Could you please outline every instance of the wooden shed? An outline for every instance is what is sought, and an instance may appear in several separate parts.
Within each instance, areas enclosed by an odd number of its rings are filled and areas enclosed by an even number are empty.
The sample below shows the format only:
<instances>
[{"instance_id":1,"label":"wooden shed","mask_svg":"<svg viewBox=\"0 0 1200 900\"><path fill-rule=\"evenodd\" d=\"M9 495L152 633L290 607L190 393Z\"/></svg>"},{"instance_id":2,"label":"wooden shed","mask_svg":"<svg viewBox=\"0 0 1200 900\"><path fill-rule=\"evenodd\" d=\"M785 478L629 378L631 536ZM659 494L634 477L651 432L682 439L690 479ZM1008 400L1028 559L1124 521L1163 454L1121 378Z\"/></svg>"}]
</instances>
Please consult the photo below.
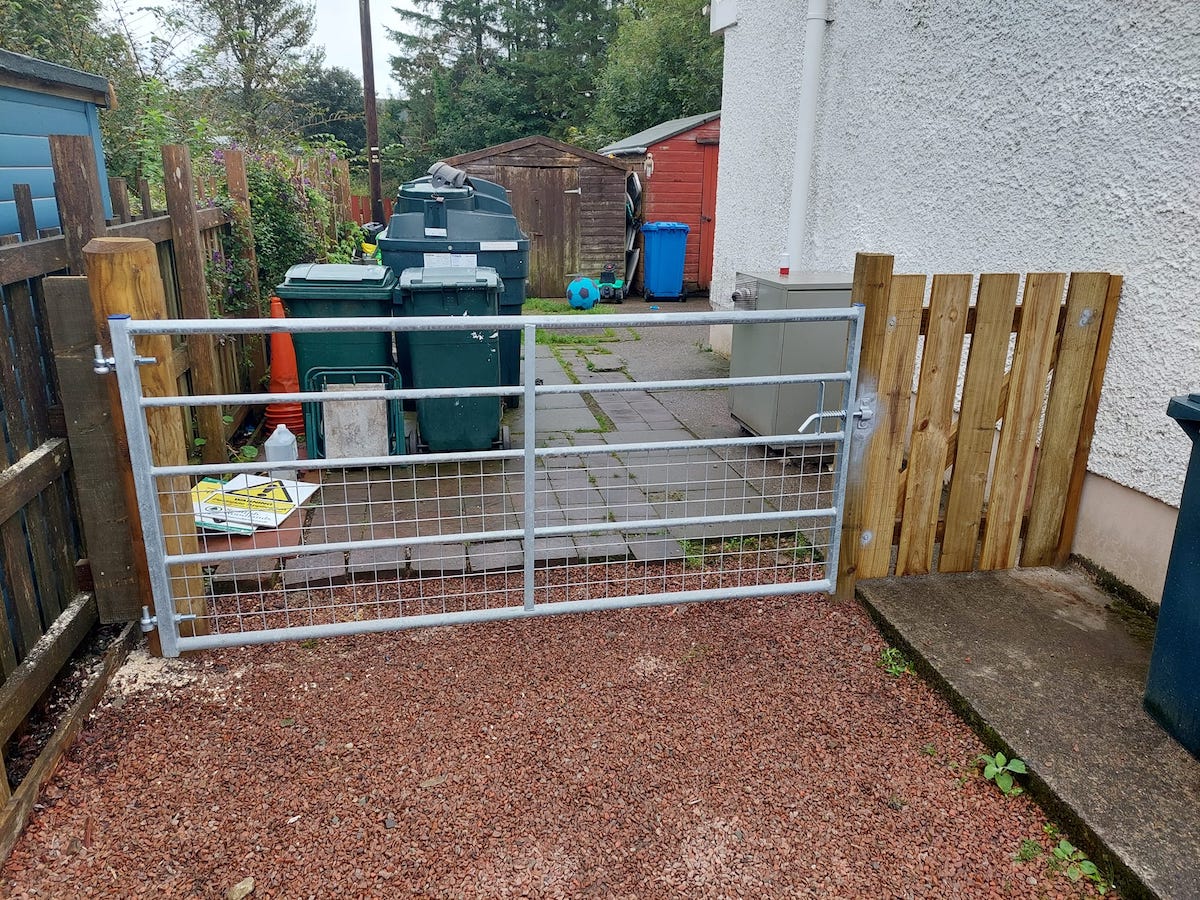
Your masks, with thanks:
<instances>
[{"instance_id":1,"label":"wooden shed","mask_svg":"<svg viewBox=\"0 0 1200 900\"><path fill-rule=\"evenodd\" d=\"M562 297L573 272L596 278L606 262L615 262L619 268L625 257L626 213L625 202L626 166L611 158L542 136L532 136L452 157L445 161L473 175L505 186L520 226L530 236L530 268L528 296Z\"/></svg>"},{"instance_id":2,"label":"wooden shed","mask_svg":"<svg viewBox=\"0 0 1200 900\"><path fill-rule=\"evenodd\" d=\"M91 137L95 151L106 217L112 215L99 129L98 107L109 107L109 83L107 79L63 66L6 51L0 51L0 235L18 233L19 229L13 188L17 183L30 185L36 221L43 228L57 227L59 223L48 137L52 134L86 135Z\"/></svg>"},{"instance_id":3,"label":"wooden shed","mask_svg":"<svg viewBox=\"0 0 1200 900\"><path fill-rule=\"evenodd\" d=\"M708 291L712 275L720 123L720 112L716 111L664 122L602 148L599 152L627 162L642 180L641 217L645 222L664 221L682 222L689 226L684 272L685 290Z\"/></svg>"}]
</instances>

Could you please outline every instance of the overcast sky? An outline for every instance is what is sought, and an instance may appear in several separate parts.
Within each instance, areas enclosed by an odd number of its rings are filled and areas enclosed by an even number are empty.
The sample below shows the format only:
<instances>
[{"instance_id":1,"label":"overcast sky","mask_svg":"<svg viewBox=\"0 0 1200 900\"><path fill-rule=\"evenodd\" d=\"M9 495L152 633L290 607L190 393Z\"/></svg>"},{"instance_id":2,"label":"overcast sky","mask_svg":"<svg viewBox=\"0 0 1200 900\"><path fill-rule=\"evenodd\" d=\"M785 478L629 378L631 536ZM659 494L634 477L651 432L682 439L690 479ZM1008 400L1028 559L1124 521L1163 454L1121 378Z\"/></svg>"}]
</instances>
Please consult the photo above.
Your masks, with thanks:
<instances>
[{"instance_id":1,"label":"overcast sky","mask_svg":"<svg viewBox=\"0 0 1200 900\"><path fill-rule=\"evenodd\" d=\"M323 46L326 52L326 65L347 68L361 79L362 72L362 56L358 4L349 0L315 0L315 24L313 44ZM391 79L389 58L397 52L396 45L387 38L384 27L400 28L400 17L393 11L396 5L410 7L411 3L394 0L373 0L370 6L373 40L373 50L377 97L397 96L398 88Z\"/></svg>"}]
</instances>

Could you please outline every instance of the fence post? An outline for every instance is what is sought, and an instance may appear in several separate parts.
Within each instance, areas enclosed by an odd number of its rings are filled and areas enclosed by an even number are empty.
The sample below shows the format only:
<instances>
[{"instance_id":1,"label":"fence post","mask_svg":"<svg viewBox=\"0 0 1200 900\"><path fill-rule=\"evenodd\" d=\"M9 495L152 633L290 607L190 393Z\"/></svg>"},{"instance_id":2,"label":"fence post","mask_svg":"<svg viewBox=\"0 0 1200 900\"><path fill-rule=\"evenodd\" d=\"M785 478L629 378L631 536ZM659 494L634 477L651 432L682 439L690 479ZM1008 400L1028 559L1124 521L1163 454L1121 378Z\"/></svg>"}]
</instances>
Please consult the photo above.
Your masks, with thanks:
<instances>
[{"instance_id":1,"label":"fence post","mask_svg":"<svg viewBox=\"0 0 1200 900\"><path fill-rule=\"evenodd\" d=\"M851 299L852 303L865 305L858 382L858 397L869 398L877 395L884 340L888 324L888 307L894 259L892 255L857 253ZM854 597L869 489L867 465L873 431L869 429L857 430L853 421L847 421L847 428L852 440L843 522L835 596L840 600ZM891 542L890 530L887 536L877 536Z\"/></svg>"},{"instance_id":2,"label":"fence post","mask_svg":"<svg viewBox=\"0 0 1200 900\"><path fill-rule=\"evenodd\" d=\"M185 145L164 145L162 149L168 212L171 223L174 257L182 312L186 318L207 319L210 315L205 263L195 206L195 187L189 151ZM201 394L221 394L213 335L193 335L188 338L189 360L194 389ZM225 434L220 407L206 406L195 409L199 435L205 442L202 446L202 458L205 463L220 463L226 460Z\"/></svg>"},{"instance_id":3,"label":"fence post","mask_svg":"<svg viewBox=\"0 0 1200 900\"><path fill-rule=\"evenodd\" d=\"M113 207L114 219L121 224L130 222L132 217L126 178L109 176L108 181L111 201Z\"/></svg>"},{"instance_id":4,"label":"fence post","mask_svg":"<svg viewBox=\"0 0 1200 900\"><path fill-rule=\"evenodd\" d=\"M340 223L351 221L352 217L350 206L350 200L351 194L349 176L349 165L347 160L339 159L336 164L335 175L335 190L334 194L337 214Z\"/></svg>"},{"instance_id":5,"label":"fence post","mask_svg":"<svg viewBox=\"0 0 1200 900\"><path fill-rule=\"evenodd\" d=\"M149 240L137 238L98 238L87 244L88 279L98 334L104 347L112 346L106 319L113 314L127 314L138 320L167 318L166 300L155 245ZM183 475L159 479L162 517L167 554L198 553L198 542L190 500L190 479ZM163 407L145 410L155 461L161 465L186 465L188 441L178 409ZM139 339L139 352L157 359L157 363L139 368L145 396L174 396L176 391L171 359L171 343L169 335L154 335ZM208 633L207 602L204 581L198 564L189 564L171 581L179 587L176 613L197 615L198 619L180 624L181 636ZM132 491L131 519L136 519L136 491ZM126 482L132 490L132 471L126 471ZM121 427L125 457L128 461L128 447ZM142 543L141 524L138 518L137 542ZM113 411L120 422L119 396ZM115 394L115 377L109 381Z\"/></svg>"},{"instance_id":6,"label":"fence post","mask_svg":"<svg viewBox=\"0 0 1200 900\"><path fill-rule=\"evenodd\" d=\"M139 617L143 597L149 597L149 579L138 523L131 522L123 488L119 447L124 446L123 427L114 421L106 378L93 372L93 346L97 341L86 277L46 277L43 282L47 317L72 459L77 497L101 621L105 623L132 621ZM118 539L122 531L131 534L131 542Z\"/></svg>"},{"instance_id":7,"label":"fence post","mask_svg":"<svg viewBox=\"0 0 1200 900\"><path fill-rule=\"evenodd\" d=\"M17 213L18 224L22 241L30 241L38 239L38 232L36 224L35 210L33 204L31 186L27 184L13 184L13 197Z\"/></svg>"},{"instance_id":8,"label":"fence post","mask_svg":"<svg viewBox=\"0 0 1200 900\"><path fill-rule=\"evenodd\" d=\"M94 237L104 235L107 229L96 161L90 137L79 135L50 135L49 142L55 181L55 190L62 232L65 239L70 272L77 275L85 274L83 247Z\"/></svg>"},{"instance_id":9,"label":"fence post","mask_svg":"<svg viewBox=\"0 0 1200 900\"><path fill-rule=\"evenodd\" d=\"M252 305L256 310L260 310L260 291L257 262L253 238L252 215L244 152L242 150L224 150L224 163L228 193L232 202L239 212L232 226L245 228L247 240L246 255L248 263L247 281L250 288L253 301Z\"/></svg>"}]
</instances>

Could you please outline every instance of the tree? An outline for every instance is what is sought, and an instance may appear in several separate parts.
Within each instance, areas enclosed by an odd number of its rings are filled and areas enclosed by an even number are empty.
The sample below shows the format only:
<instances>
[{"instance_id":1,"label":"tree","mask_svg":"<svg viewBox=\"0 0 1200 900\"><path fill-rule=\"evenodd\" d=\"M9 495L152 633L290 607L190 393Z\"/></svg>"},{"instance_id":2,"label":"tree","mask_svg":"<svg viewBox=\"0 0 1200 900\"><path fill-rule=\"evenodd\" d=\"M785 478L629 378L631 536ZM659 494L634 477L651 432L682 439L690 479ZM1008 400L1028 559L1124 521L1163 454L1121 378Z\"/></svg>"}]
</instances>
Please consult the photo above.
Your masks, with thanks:
<instances>
[{"instance_id":1,"label":"tree","mask_svg":"<svg viewBox=\"0 0 1200 900\"><path fill-rule=\"evenodd\" d=\"M181 0L173 12L176 20L188 24L201 43L185 74L194 84L206 86L214 94L214 114L220 116L232 135L245 139L252 146L260 145L272 129L285 126L292 118L287 93L303 70L308 43L313 33L313 7L303 0Z\"/></svg>"},{"instance_id":2,"label":"tree","mask_svg":"<svg viewBox=\"0 0 1200 900\"><path fill-rule=\"evenodd\" d=\"M617 26L612 0L416 0L416 10L399 10L411 29L389 32L402 51L392 59L394 73L404 92L406 147L414 162L408 174L418 174L434 159L537 133L563 138L587 122L596 75Z\"/></svg>"},{"instance_id":3,"label":"tree","mask_svg":"<svg viewBox=\"0 0 1200 900\"><path fill-rule=\"evenodd\" d=\"M299 74L299 81L287 96L295 108L296 121L302 135L308 139L321 135L329 135L344 144L355 154L362 154L366 144L363 88L359 78L346 69L338 67L327 68L311 62Z\"/></svg>"},{"instance_id":4,"label":"tree","mask_svg":"<svg viewBox=\"0 0 1200 900\"><path fill-rule=\"evenodd\" d=\"M694 0L635 0L620 10L615 46L598 78L596 104L587 129L579 138L596 147L668 120L720 109L723 66L723 44L709 32L708 20Z\"/></svg>"}]
</instances>

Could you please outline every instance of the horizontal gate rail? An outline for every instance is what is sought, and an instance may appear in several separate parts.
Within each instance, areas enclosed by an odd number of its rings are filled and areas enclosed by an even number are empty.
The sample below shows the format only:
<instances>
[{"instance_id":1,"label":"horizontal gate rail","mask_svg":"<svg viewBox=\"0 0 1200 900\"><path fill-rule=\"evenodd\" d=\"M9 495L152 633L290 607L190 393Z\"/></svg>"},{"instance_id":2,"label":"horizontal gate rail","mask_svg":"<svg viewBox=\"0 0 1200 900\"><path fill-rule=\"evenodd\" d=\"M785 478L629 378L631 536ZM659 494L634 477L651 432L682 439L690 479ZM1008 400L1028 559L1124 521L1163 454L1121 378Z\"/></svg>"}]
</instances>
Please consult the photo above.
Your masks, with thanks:
<instances>
[{"instance_id":1,"label":"horizontal gate rail","mask_svg":"<svg viewBox=\"0 0 1200 900\"><path fill-rule=\"evenodd\" d=\"M543 316L225 320L110 320L111 332L154 592L155 615L143 623L160 631L164 655L206 648L698 601L833 591L856 395L861 307L839 309L622 315L587 318ZM262 474L270 465L258 460L190 465L156 463L146 417L155 410L272 403L398 403L490 398L521 398L522 446L509 449L335 456L287 464L321 485L311 501L277 528L246 538L193 530L190 487L200 479ZM523 334L522 383L445 388L413 387L174 397L143 395L136 338L153 335L393 332L472 332L486 342L504 329ZM838 371L631 381L626 374L571 384L560 357L539 354L538 334L544 330L641 329L720 324L784 325L792 323L843 323L847 342L846 367ZM721 402L721 391L746 385L815 390L818 407L799 433L688 438L658 399L672 391L705 391L706 402ZM598 425L605 410L642 408L667 421L661 441L602 428L555 431L549 442L540 439L542 423L564 404ZM805 430L818 419L830 430Z\"/></svg>"}]
</instances>

